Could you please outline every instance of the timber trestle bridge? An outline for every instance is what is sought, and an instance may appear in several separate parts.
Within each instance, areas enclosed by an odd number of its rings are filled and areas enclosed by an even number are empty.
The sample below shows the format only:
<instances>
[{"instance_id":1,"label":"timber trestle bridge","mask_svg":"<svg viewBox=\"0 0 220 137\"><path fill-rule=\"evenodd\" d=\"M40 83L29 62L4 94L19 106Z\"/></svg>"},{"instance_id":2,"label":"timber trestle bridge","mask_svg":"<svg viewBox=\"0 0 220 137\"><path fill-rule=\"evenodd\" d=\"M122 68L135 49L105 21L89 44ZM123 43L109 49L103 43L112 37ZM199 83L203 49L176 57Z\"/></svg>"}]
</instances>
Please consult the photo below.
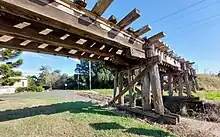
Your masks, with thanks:
<instances>
[{"instance_id":1,"label":"timber trestle bridge","mask_svg":"<svg viewBox=\"0 0 220 137\"><path fill-rule=\"evenodd\" d=\"M0 47L55 55L83 59L104 61L107 66L115 69L114 92L114 99L109 103L122 109L146 116L153 117L172 124L176 124L179 120L178 115L166 112L164 107L163 96L164 91L168 91L169 96L172 97L175 90L179 95L179 97L191 97L191 91L196 91L197 87L195 70L191 67L193 63L185 60L174 53L167 44L160 40L166 35L162 32L148 38L147 37L141 38L141 36L151 30L150 25L143 25L141 29L135 30L128 26L133 22L140 17L140 12L136 8L118 22L114 14L108 19L103 18L102 15L113 2L115 0L98 0L91 11L86 10L87 0L75 0L72 2L68 0L0 0ZM136 107L136 93L140 93L142 102L142 107ZM125 104L125 93L129 90L129 101Z\"/></svg>"}]
</instances>

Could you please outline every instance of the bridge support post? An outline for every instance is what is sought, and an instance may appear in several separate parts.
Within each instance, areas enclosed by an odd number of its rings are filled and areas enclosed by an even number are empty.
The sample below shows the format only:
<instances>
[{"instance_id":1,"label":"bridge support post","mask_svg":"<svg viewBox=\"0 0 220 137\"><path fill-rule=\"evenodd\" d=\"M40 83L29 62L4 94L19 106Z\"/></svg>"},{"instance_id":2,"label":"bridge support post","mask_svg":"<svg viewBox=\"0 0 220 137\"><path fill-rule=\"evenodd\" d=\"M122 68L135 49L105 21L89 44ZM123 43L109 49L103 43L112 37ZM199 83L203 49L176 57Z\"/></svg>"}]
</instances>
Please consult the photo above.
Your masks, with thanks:
<instances>
[{"instance_id":1,"label":"bridge support post","mask_svg":"<svg viewBox=\"0 0 220 137\"><path fill-rule=\"evenodd\" d=\"M164 74L160 73L160 77L161 87L161 93L163 97L164 91Z\"/></svg>"},{"instance_id":2,"label":"bridge support post","mask_svg":"<svg viewBox=\"0 0 220 137\"><path fill-rule=\"evenodd\" d=\"M173 83L174 81L172 72L168 72L168 86L169 92L169 96L173 96L173 90L174 84Z\"/></svg>"},{"instance_id":3,"label":"bridge support post","mask_svg":"<svg viewBox=\"0 0 220 137\"><path fill-rule=\"evenodd\" d=\"M184 76L184 80L186 88L187 97L191 97L191 89L189 79L189 71L186 66L186 63L183 64Z\"/></svg>"},{"instance_id":4,"label":"bridge support post","mask_svg":"<svg viewBox=\"0 0 220 137\"><path fill-rule=\"evenodd\" d=\"M130 107L134 107L135 105L135 97L134 90L134 86L135 85L131 84L131 82L133 79L133 74L132 70L129 70L127 71L128 75L128 81L129 95L129 105Z\"/></svg>"},{"instance_id":5,"label":"bridge support post","mask_svg":"<svg viewBox=\"0 0 220 137\"><path fill-rule=\"evenodd\" d=\"M155 111L156 112L160 114L164 114L164 108L162 96L161 91L161 87L159 71L158 65L157 63L153 65L152 66L150 69L150 81L152 90L153 100L154 107ZM144 48L146 56L147 57L151 57L156 55L155 48L154 44L150 43L146 41L143 48Z\"/></svg>"},{"instance_id":6,"label":"bridge support post","mask_svg":"<svg viewBox=\"0 0 220 137\"><path fill-rule=\"evenodd\" d=\"M118 89L118 72L116 68L115 70L114 83L114 91L113 96L115 99Z\"/></svg>"},{"instance_id":7,"label":"bridge support post","mask_svg":"<svg viewBox=\"0 0 220 137\"><path fill-rule=\"evenodd\" d=\"M119 94L122 93L124 85L123 87L123 72L119 72L118 75L118 82L119 90ZM121 96L121 98L120 96L118 101L120 105L124 105L124 95ZM114 98L115 98L115 97L114 96Z\"/></svg>"},{"instance_id":8,"label":"bridge support post","mask_svg":"<svg viewBox=\"0 0 220 137\"><path fill-rule=\"evenodd\" d=\"M192 87L192 91L195 92L198 90L197 87L196 74L195 70L193 68L191 71L191 75Z\"/></svg>"},{"instance_id":9,"label":"bridge support post","mask_svg":"<svg viewBox=\"0 0 220 137\"><path fill-rule=\"evenodd\" d=\"M183 96L183 78L182 74L180 75L179 76L179 81L178 79L179 89L179 96Z\"/></svg>"},{"instance_id":10,"label":"bridge support post","mask_svg":"<svg viewBox=\"0 0 220 137\"><path fill-rule=\"evenodd\" d=\"M151 92L150 81L150 77L149 72L146 72L146 73L142 79L142 88L141 86L142 90L141 88L142 94L142 107L143 111L150 110L151 108Z\"/></svg>"}]
</instances>

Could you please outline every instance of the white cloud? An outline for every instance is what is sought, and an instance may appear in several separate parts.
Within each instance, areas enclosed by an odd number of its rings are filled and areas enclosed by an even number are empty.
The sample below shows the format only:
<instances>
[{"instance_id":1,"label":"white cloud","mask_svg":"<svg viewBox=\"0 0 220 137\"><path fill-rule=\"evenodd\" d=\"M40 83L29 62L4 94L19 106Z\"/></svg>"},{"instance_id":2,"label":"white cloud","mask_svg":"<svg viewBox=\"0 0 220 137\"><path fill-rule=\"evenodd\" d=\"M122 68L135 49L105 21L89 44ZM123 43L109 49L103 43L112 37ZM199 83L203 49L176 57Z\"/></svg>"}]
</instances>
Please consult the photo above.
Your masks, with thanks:
<instances>
[{"instance_id":1,"label":"white cloud","mask_svg":"<svg viewBox=\"0 0 220 137\"><path fill-rule=\"evenodd\" d=\"M23 69L19 68L15 68L14 70L17 71L21 71L23 75L23 76L34 75L38 75L40 71L38 70L40 69L27 69L21 68Z\"/></svg>"},{"instance_id":2,"label":"white cloud","mask_svg":"<svg viewBox=\"0 0 220 137\"><path fill-rule=\"evenodd\" d=\"M24 52L21 54L27 55L32 57L37 58L48 60L52 60L52 58L50 58L43 56L39 53L28 52Z\"/></svg>"},{"instance_id":3,"label":"white cloud","mask_svg":"<svg viewBox=\"0 0 220 137\"><path fill-rule=\"evenodd\" d=\"M77 63L80 63L80 60L75 58L72 58L73 61Z\"/></svg>"}]
</instances>

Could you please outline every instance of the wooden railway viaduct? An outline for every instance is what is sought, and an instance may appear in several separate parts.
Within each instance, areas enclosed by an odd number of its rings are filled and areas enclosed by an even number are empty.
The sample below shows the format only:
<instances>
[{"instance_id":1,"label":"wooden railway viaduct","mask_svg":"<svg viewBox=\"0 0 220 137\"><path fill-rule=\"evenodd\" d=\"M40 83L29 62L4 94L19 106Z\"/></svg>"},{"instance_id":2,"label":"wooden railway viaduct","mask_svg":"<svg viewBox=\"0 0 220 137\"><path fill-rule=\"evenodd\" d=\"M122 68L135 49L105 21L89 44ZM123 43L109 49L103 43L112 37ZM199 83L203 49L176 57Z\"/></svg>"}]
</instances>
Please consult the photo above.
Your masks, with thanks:
<instances>
[{"instance_id":1,"label":"wooden railway viaduct","mask_svg":"<svg viewBox=\"0 0 220 137\"><path fill-rule=\"evenodd\" d=\"M91 11L86 9L87 4L87 0L74 0L73 2L68 0L0 0L0 47L49 54L69 57L83 59L104 61L107 66L115 69L114 92L114 99L109 103L124 109L148 116L152 117L161 118L165 121L174 124L179 121L179 116L171 113L166 115L162 97L165 90L172 97L175 90L181 96L191 97L191 91L196 91L197 86L195 70L191 67L193 63L185 60L174 53L167 44L160 40L166 35L162 32L148 38L147 37L141 38L141 36L151 30L150 25L144 25L141 29L135 30L128 26L133 22L140 17L140 11L135 9L118 22L114 14L108 19L103 18L102 15L113 2L115 0L98 0ZM142 109L138 109L135 104L136 92L140 93L142 100ZM124 95L129 90L129 104L124 103Z\"/></svg>"}]
</instances>

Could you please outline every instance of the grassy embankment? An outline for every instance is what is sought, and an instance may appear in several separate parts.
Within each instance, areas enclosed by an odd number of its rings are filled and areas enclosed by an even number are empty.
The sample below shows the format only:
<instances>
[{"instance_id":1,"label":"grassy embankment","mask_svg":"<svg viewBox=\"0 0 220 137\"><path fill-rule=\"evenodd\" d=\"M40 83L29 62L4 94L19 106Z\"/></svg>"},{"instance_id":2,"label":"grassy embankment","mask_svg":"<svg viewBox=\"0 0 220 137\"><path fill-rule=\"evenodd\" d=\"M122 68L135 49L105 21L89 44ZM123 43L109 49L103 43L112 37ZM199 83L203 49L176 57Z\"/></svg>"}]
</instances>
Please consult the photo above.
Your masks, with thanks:
<instances>
[{"instance_id":1,"label":"grassy embankment","mask_svg":"<svg viewBox=\"0 0 220 137\"><path fill-rule=\"evenodd\" d=\"M202 99L211 100L220 101L220 77L216 76L212 76L205 74L199 74L198 77L198 82L199 86L202 91L198 92L197 95Z\"/></svg>"},{"instance_id":2,"label":"grassy embankment","mask_svg":"<svg viewBox=\"0 0 220 137\"><path fill-rule=\"evenodd\" d=\"M215 100L220 101L220 77L207 75L208 74L199 74L198 77L198 83L201 90L202 91L198 91L197 94L193 94L193 95L198 96L202 99L211 100ZM96 93L103 95L107 95L112 96L113 92L113 89L94 89L93 92ZM166 92L163 94L168 95L168 93ZM178 93L175 93L175 95L178 95ZM81 92L86 92L84 91L78 91Z\"/></svg>"}]
</instances>

